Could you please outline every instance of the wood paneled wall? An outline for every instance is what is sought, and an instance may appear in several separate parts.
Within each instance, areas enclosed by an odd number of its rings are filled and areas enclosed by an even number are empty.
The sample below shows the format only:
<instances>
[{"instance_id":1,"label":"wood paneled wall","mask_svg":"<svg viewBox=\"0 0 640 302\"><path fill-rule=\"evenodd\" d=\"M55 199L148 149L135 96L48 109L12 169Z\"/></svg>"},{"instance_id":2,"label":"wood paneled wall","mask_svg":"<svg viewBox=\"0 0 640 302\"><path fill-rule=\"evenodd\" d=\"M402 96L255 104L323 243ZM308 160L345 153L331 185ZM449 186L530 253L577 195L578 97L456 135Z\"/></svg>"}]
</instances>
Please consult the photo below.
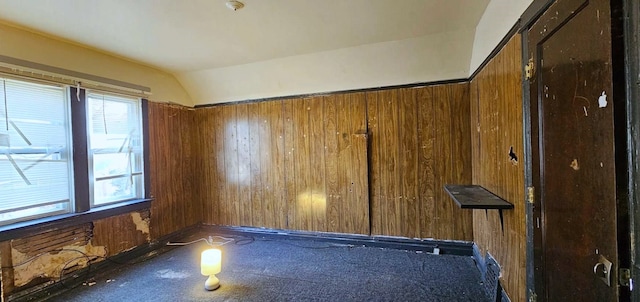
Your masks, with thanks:
<instances>
[{"instance_id":1,"label":"wood paneled wall","mask_svg":"<svg viewBox=\"0 0 640 302\"><path fill-rule=\"evenodd\" d=\"M254 103L217 106L195 110L198 129L198 159L202 181L198 191L203 204L204 223L313 231L472 240L472 212L458 209L442 189L445 183L471 183L470 110L467 83L414 88L382 90L374 92L336 94L301 99L297 98Z\"/></svg>"},{"instance_id":2,"label":"wood paneled wall","mask_svg":"<svg viewBox=\"0 0 640 302\"><path fill-rule=\"evenodd\" d=\"M151 195L154 199L151 210L139 211L102 219L77 226L44 233L0 243L0 256L2 264L2 296L5 298L17 291L24 290L52 280L57 280L61 275L86 266L90 262L104 261L104 257L112 256L198 223L201 221L201 208L194 192L196 177L195 172L197 165L193 158L194 146L194 110L183 107L149 102L149 113L151 177ZM87 257L78 257L84 253Z\"/></svg>"},{"instance_id":3,"label":"wood paneled wall","mask_svg":"<svg viewBox=\"0 0 640 302\"><path fill-rule=\"evenodd\" d=\"M471 182L470 112L468 88L467 83L376 91L367 93L368 126L371 137L370 151L372 226L372 233L378 235L392 235L416 238L428 238L472 240L472 211L459 209L443 189L444 184L466 184Z\"/></svg>"},{"instance_id":4,"label":"wood paneled wall","mask_svg":"<svg viewBox=\"0 0 640 302\"><path fill-rule=\"evenodd\" d=\"M201 222L202 220L199 201L196 196L194 180L198 182L196 168L198 164L195 160L194 149L197 145L194 140L195 134L194 128L195 120L194 109L180 106L149 102L149 134L151 173L151 197L154 198L151 208L151 238L158 238L172 233Z\"/></svg>"},{"instance_id":5,"label":"wood paneled wall","mask_svg":"<svg viewBox=\"0 0 640 302\"><path fill-rule=\"evenodd\" d=\"M99 220L93 222L93 232L92 241L93 245L104 247L106 252L107 257L113 256L151 241L150 230L150 225L151 219L149 210L143 210L111 217Z\"/></svg>"},{"instance_id":6,"label":"wood paneled wall","mask_svg":"<svg viewBox=\"0 0 640 302\"><path fill-rule=\"evenodd\" d=\"M508 43L471 82L472 136L473 160L473 183L483 187L514 204L514 209L504 211L504 232L502 229L497 211L489 211L488 215L483 211L475 211L473 219L473 238L482 251L491 253L502 267L502 284L513 301L526 301L526 240L525 217L523 114L522 91L521 36L516 34ZM518 161L512 161L509 152L512 146Z\"/></svg>"},{"instance_id":7,"label":"wood paneled wall","mask_svg":"<svg viewBox=\"0 0 640 302\"><path fill-rule=\"evenodd\" d=\"M508 155L510 146L520 158L523 149L520 65L520 40L519 35L470 83L463 83L277 100L194 109L149 102L149 127L152 205L150 210L117 216L94 222L92 243L82 247L109 256L199 223L329 232L383 235L444 239L475 240L482 249L494 255L503 266L504 286L516 301L524 299L525 280L524 175L522 163L512 164ZM505 230L502 234L497 214L458 209L442 188L445 183L464 184L474 181L515 204L515 210L505 212ZM11 243L6 241L2 246L2 264L10 265Z\"/></svg>"},{"instance_id":8,"label":"wood paneled wall","mask_svg":"<svg viewBox=\"0 0 640 302\"><path fill-rule=\"evenodd\" d=\"M264 227L282 229L369 234L366 150L366 133L365 102L362 94L339 95L211 107L197 110L196 117L199 127L200 152L198 161L202 163L200 177L203 181L198 191L203 202L204 222L211 224Z\"/></svg>"}]
</instances>

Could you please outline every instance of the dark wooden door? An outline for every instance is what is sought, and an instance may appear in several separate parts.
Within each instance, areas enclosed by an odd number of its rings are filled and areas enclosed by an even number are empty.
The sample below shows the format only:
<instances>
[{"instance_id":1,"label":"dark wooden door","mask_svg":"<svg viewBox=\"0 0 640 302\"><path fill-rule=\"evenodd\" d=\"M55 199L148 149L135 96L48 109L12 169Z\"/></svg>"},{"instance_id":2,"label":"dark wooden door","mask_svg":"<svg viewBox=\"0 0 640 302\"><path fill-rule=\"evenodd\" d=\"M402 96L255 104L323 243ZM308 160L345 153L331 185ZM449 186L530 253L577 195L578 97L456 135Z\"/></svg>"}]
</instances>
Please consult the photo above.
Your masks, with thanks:
<instances>
[{"instance_id":1,"label":"dark wooden door","mask_svg":"<svg viewBox=\"0 0 640 302\"><path fill-rule=\"evenodd\" d=\"M612 93L611 20L608 0L560 0L555 2L528 32L529 52L535 67L530 84L532 111L532 140L533 180L537 195L534 214L536 289L540 301L616 301L618 296L615 266L618 259L616 225L616 195ZM602 259L612 262L609 286L605 282L606 262Z\"/></svg>"}]
</instances>

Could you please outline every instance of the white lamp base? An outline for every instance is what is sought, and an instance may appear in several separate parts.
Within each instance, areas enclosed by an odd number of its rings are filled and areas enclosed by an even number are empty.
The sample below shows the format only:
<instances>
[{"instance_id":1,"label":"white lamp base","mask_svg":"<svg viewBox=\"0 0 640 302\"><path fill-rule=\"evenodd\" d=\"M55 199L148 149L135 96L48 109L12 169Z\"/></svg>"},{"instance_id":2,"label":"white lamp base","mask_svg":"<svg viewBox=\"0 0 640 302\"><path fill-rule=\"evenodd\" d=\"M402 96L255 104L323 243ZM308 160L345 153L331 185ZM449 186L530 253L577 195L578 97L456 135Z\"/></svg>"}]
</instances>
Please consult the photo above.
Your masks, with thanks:
<instances>
[{"instance_id":1,"label":"white lamp base","mask_svg":"<svg viewBox=\"0 0 640 302\"><path fill-rule=\"evenodd\" d=\"M205 282L205 289L209 291L211 291L215 290L220 287L219 280L215 275L210 275L208 279Z\"/></svg>"}]
</instances>

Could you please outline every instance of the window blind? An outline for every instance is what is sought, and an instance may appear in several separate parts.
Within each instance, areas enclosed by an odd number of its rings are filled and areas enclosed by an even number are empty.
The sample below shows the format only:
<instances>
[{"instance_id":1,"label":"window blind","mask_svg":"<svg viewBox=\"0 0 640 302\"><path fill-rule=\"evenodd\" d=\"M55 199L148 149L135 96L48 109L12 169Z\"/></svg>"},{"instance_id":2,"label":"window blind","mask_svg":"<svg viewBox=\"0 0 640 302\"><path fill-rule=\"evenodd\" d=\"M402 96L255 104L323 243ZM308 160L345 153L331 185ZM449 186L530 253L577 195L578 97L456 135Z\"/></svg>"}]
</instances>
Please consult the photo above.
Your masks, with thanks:
<instances>
[{"instance_id":1,"label":"window blind","mask_svg":"<svg viewBox=\"0 0 640 302\"><path fill-rule=\"evenodd\" d=\"M54 212L67 212L71 210L72 183L71 176L69 108L65 88L51 85L45 85L0 78L0 224L26 219Z\"/></svg>"}]
</instances>

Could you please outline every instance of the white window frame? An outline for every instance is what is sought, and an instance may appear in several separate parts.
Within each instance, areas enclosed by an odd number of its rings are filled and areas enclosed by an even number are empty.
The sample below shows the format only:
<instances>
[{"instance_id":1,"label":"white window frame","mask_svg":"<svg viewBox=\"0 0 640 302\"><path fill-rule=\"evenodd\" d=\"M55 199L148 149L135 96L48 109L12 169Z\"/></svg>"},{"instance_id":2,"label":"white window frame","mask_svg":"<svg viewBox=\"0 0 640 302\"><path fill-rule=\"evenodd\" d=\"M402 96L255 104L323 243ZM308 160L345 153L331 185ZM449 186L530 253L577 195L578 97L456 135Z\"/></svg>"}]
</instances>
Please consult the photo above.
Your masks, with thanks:
<instances>
[{"instance_id":1,"label":"white window frame","mask_svg":"<svg viewBox=\"0 0 640 302\"><path fill-rule=\"evenodd\" d=\"M142 107L142 99L128 96L121 96L90 90L86 90L86 95L85 99L86 103L87 135L87 157L89 170L88 173L89 180L90 208L95 208L115 204L126 201L140 199L144 198L145 194L144 187L144 143ZM90 121L90 111L91 109L90 98L107 100L111 102L134 103L135 112L129 112L129 119L136 119L139 135L139 142L134 151L130 153L130 156L135 157L134 161L139 168L139 171L134 171L132 166L129 172L100 177L95 177L94 172L94 162L95 154L112 154L120 152L96 152L91 145L91 137L93 133L92 124ZM95 185L99 181L119 178L129 178L134 189L134 193L127 196L107 200L99 202L96 197L96 192ZM133 161L130 157L129 162Z\"/></svg>"},{"instance_id":2,"label":"white window frame","mask_svg":"<svg viewBox=\"0 0 640 302\"><path fill-rule=\"evenodd\" d=\"M71 224L75 221L85 221L91 217L102 218L150 207L150 200L146 195L149 187L147 155L145 148L148 143L147 114L147 100L136 96L124 93L104 92L100 90L88 90L77 85L72 86L60 83L8 75L0 72L0 89L3 89L1 79L62 88L64 92L64 102L59 106L64 106L67 145L62 155L67 161L69 192L69 198L64 200L65 209L61 211L53 211L11 219L0 220L0 237L7 239L27 231L27 226L44 224L51 225L66 225ZM129 197L95 204L94 199L93 156L90 152L90 137L89 96L94 94L107 95L116 98L128 99L135 102L135 116L139 134L139 142L135 142L136 154L135 170L133 174L135 190ZM34 106L33 110L48 110L38 106ZM42 202L42 207L56 202ZM31 152L40 152L37 147ZM4 102L0 98L0 102L4 108ZM129 173L123 177L132 177ZM11 212L23 209L16 208ZM6 156L1 151L0 156ZM38 208L37 205L30 208Z\"/></svg>"}]
</instances>

